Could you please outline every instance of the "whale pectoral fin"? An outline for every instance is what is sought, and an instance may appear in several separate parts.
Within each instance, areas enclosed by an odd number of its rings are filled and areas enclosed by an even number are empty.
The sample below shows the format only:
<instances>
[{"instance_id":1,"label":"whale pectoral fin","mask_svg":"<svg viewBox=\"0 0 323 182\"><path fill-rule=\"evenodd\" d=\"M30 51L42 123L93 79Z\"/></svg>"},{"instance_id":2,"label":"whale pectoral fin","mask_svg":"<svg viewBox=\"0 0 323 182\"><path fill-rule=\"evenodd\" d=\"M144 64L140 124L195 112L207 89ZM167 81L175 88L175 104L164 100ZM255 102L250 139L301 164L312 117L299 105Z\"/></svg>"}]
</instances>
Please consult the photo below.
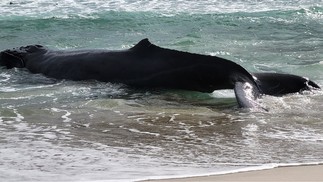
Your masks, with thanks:
<instances>
[{"instance_id":1,"label":"whale pectoral fin","mask_svg":"<svg viewBox=\"0 0 323 182\"><path fill-rule=\"evenodd\" d=\"M263 110L267 110L261 106L257 101L257 100L260 96L260 93L257 87L254 85L248 82L236 82L234 88L235 95L238 103L240 107L245 108L259 108Z\"/></svg>"}]
</instances>

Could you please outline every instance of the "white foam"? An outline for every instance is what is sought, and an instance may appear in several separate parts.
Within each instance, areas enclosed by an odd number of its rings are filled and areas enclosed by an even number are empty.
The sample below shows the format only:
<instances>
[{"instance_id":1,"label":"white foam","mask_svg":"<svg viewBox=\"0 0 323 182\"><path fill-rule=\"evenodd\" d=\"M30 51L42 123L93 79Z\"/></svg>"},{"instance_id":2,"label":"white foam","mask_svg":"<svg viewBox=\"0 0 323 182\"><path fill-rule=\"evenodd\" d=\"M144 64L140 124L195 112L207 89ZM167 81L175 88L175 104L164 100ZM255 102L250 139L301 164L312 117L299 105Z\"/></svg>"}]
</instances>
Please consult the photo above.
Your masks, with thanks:
<instances>
[{"instance_id":1,"label":"white foam","mask_svg":"<svg viewBox=\"0 0 323 182\"><path fill-rule=\"evenodd\" d=\"M9 74L4 73L0 73L0 82L4 82L4 83L8 81L9 80L10 80L11 75Z\"/></svg>"},{"instance_id":2,"label":"white foam","mask_svg":"<svg viewBox=\"0 0 323 182\"><path fill-rule=\"evenodd\" d=\"M152 135L157 137L161 135L158 133L146 132L140 131L137 129L127 129L131 132L143 134Z\"/></svg>"},{"instance_id":3,"label":"white foam","mask_svg":"<svg viewBox=\"0 0 323 182\"><path fill-rule=\"evenodd\" d=\"M258 166L246 167L232 170L216 172L212 173L208 173L192 175L189 174L169 176L154 176L146 178L138 179L134 181L138 181L151 180L164 179L168 179L172 178L173 179L180 178L199 177L214 175L220 175L237 173L242 172L257 171L262 170L271 169L279 167L288 167L295 166L314 165L318 165L323 164L323 161L319 161L321 162L302 163L271 163ZM104 180L102 180L102 182L106 181Z\"/></svg>"},{"instance_id":4,"label":"white foam","mask_svg":"<svg viewBox=\"0 0 323 182\"><path fill-rule=\"evenodd\" d=\"M64 112L66 113L61 116L61 117L63 120L63 122L70 122L72 119L68 117L72 114L69 112L69 111L61 109L55 108L51 108L51 111L56 112Z\"/></svg>"},{"instance_id":5,"label":"white foam","mask_svg":"<svg viewBox=\"0 0 323 182\"><path fill-rule=\"evenodd\" d=\"M232 90L216 90L210 94L212 95L210 96L217 98L234 98L235 96L234 91Z\"/></svg>"},{"instance_id":6,"label":"white foam","mask_svg":"<svg viewBox=\"0 0 323 182\"><path fill-rule=\"evenodd\" d=\"M285 128L279 128L275 129L271 132L265 133L263 135L269 138L283 139L286 140L291 141L295 140L305 142L323 142L323 135L318 131L309 128L303 127L301 129L293 128L295 127L286 128L286 126L283 127Z\"/></svg>"},{"instance_id":7,"label":"white foam","mask_svg":"<svg viewBox=\"0 0 323 182\"><path fill-rule=\"evenodd\" d=\"M123 0L110 1L100 0L90 0L86 1L80 0L56 0L55 2L47 0L36 0L32 1L16 0L11 4L7 1L1 1L0 4L1 7L0 18L7 17L36 17L47 18L56 17L65 18L78 17L95 18L97 14L101 12L112 11L141 12L157 12L167 16L179 13L199 14L218 13L247 12L254 12L278 10L287 10L304 9L309 16L316 18L322 18L322 13L317 13L310 10L311 7L319 5L316 0L286 1L276 1L272 0L268 1L255 2L251 0L239 0L235 1L227 0L214 1L210 0L204 1L182 0L174 1L176 0L145 0L141 1Z\"/></svg>"}]
</instances>

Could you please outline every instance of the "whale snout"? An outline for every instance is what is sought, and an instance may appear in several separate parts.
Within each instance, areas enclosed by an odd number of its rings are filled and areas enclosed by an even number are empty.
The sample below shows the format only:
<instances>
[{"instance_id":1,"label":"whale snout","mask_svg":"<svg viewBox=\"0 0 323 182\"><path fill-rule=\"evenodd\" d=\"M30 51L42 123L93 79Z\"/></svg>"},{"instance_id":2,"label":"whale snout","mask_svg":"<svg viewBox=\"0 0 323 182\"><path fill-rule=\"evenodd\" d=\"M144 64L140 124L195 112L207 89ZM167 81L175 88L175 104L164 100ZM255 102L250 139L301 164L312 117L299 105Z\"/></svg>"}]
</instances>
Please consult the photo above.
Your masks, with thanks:
<instances>
[{"instance_id":1,"label":"whale snout","mask_svg":"<svg viewBox=\"0 0 323 182\"><path fill-rule=\"evenodd\" d=\"M27 55L41 52L45 51L45 49L43 46L39 45L30 45L26 46L18 47L14 48L5 50L1 52L0 53L0 66L10 69L14 67L21 68L25 67L26 59Z\"/></svg>"},{"instance_id":2,"label":"whale snout","mask_svg":"<svg viewBox=\"0 0 323 182\"><path fill-rule=\"evenodd\" d=\"M23 58L24 58L25 54L19 51L17 51L14 49L10 50L7 50L0 52L0 66L5 67L8 69L10 69L14 67L20 68L25 67L25 62Z\"/></svg>"}]
</instances>

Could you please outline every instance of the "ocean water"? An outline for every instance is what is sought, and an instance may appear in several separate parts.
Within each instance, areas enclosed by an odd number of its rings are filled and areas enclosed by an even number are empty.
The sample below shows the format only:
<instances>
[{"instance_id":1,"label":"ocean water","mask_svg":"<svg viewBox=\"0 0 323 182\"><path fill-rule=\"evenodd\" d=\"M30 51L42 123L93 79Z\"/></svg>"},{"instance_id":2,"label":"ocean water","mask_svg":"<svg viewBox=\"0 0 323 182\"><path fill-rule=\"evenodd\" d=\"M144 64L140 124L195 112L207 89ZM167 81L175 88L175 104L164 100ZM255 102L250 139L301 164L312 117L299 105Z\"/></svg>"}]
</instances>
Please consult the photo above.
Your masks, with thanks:
<instances>
[{"instance_id":1,"label":"ocean water","mask_svg":"<svg viewBox=\"0 0 323 182\"><path fill-rule=\"evenodd\" d=\"M218 91L211 94L172 90L134 90L123 85L90 81L77 82L47 78L41 75L33 75L23 69L7 70L0 67L0 181L132 181L143 179L228 173L238 171L268 168L284 165L314 164L323 162L323 91L316 91L277 97L265 96L261 101L269 110L268 112L246 111L238 108L233 93L229 91ZM129 48L144 38L149 38L152 43L168 48L223 57L238 63L251 72L269 72L288 73L305 76L323 86L323 0L269 0L265 1L237 0L209 0L205 1L171 0L136 1L128 0L107 1L103 0L5 0L0 2L0 50L31 44L40 44L53 49L85 49L100 48L117 50Z\"/></svg>"}]
</instances>

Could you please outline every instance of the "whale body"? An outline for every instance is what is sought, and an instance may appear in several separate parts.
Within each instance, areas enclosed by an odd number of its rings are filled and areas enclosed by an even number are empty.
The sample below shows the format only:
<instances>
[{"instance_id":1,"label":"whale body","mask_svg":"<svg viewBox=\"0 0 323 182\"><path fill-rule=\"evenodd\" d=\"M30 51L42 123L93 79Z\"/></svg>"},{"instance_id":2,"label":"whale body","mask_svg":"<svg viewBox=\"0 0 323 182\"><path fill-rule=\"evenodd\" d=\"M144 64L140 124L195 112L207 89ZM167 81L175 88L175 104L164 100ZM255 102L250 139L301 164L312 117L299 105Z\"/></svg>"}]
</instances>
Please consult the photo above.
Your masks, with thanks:
<instances>
[{"instance_id":1,"label":"whale body","mask_svg":"<svg viewBox=\"0 0 323 182\"><path fill-rule=\"evenodd\" d=\"M10 69L15 67L20 68L26 68L32 73L39 73L51 78L74 80L96 80L104 82L121 83L134 87L147 88L155 88L178 89L188 90L211 93L215 90L226 89L234 89L239 106L247 108L258 107L256 101L262 94L277 96L308 90L321 88L317 84L310 80L303 77L289 74L267 73L250 73L241 66L229 60L214 56L198 54L174 50L160 47L153 44L147 39L144 39L130 49L113 51L96 49L97 50L50 50L43 46L39 45L32 45L5 50L0 53L0 66Z\"/></svg>"}]
</instances>

